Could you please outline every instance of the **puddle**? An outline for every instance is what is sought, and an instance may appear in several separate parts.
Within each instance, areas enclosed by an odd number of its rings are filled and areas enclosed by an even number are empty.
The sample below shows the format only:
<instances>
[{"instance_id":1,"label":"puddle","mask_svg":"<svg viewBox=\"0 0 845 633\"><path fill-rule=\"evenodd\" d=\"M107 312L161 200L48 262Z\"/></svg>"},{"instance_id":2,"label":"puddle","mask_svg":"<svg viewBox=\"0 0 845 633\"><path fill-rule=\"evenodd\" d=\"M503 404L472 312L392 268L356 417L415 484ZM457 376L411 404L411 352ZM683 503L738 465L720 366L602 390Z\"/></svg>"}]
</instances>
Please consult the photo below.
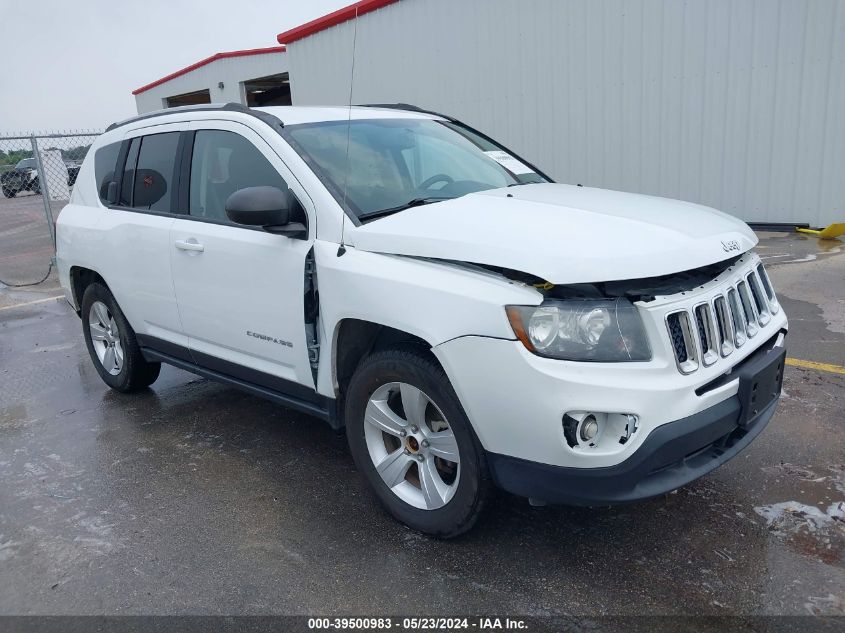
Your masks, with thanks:
<instances>
[{"instance_id":1,"label":"puddle","mask_svg":"<svg viewBox=\"0 0 845 633\"><path fill-rule=\"evenodd\" d=\"M776 466L762 468L762 470L768 474L775 475L785 475L795 477L803 481L809 481L819 483L824 481L828 478L824 476L820 476L815 472L808 468L794 465L790 463L784 462Z\"/></svg>"},{"instance_id":2,"label":"puddle","mask_svg":"<svg viewBox=\"0 0 845 633\"><path fill-rule=\"evenodd\" d=\"M809 615L818 615L841 614L845 613L845 599L829 594L827 596L821 597L810 597L804 606Z\"/></svg>"},{"instance_id":3,"label":"puddle","mask_svg":"<svg viewBox=\"0 0 845 633\"><path fill-rule=\"evenodd\" d=\"M799 487L803 498L815 504L792 500L754 507L755 512L764 519L770 532L790 545L797 552L817 558L826 564L841 565L845 562L845 500L831 500L832 488L841 493L845 492L845 466L839 465L825 467L824 471L788 463L783 463L777 466L763 468L764 472L775 477L790 480Z\"/></svg>"},{"instance_id":4,"label":"puddle","mask_svg":"<svg viewBox=\"0 0 845 633\"><path fill-rule=\"evenodd\" d=\"M821 239L806 235L792 233L774 234L758 233L762 241L758 248L761 252L761 257L768 265L792 264L816 261L821 257L835 256L843 253L843 242L839 239ZM768 252L770 248L775 252Z\"/></svg>"},{"instance_id":5,"label":"puddle","mask_svg":"<svg viewBox=\"0 0 845 633\"><path fill-rule=\"evenodd\" d=\"M796 501L788 501L775 504L755 507L755 511L766 520L770 530L785 533L794 533L803 529L812 534L816 534L838 523L845 525L845 500L831 505L824 511L815 506L806 505Z\"/></svg>"},{"instance_id":6,"label":"puddle","mask_svg":"<svg viewBox=\"0 0 845 633\"><path fill-rule=\"evenodd\" d=\"M825 510L795 501L788 501L770 505L755 507L755 511L766 520L769 531L785 540L793 549L803 554L815 557L827 564L841 564L845 558L845 501L832 504Z\"/></svg>"}]
</instances>

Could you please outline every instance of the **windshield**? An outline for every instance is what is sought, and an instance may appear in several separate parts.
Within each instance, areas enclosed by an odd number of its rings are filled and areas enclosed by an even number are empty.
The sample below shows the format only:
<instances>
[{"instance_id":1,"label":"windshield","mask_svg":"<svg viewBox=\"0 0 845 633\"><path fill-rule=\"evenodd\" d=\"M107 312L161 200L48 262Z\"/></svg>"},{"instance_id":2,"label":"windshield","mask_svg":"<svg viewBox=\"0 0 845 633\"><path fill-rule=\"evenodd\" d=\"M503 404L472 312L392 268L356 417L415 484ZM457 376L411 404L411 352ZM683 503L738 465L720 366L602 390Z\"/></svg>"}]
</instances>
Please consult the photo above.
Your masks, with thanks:
<instances>
[{"instance_id":1,"label":"windshield","mask_svg":"<svg viewBox=\"0 0 845 633\"><path fill-rule=\"evenodd\" d=\"M359 218L384 214L420 204L456 198L473 192L533 182L548 182L545 178L515 158L507 151L459 124L429 119L374 119L370 120L336 121L291 125L284 128L285 137L321 179L339 203ZM349 153L347 161L347 133Z\"/></svg>"},{"instance_id":2,"label":"windshield","mask_svg":"<svg viewBox=\"0 0 845 633\"><path fill-rule=\"evenodd\" d=\"M16 164L16 169L33 169L36 167L35 158L26 158L28 159L23 159Z\"/></svg>"}]
</instances>

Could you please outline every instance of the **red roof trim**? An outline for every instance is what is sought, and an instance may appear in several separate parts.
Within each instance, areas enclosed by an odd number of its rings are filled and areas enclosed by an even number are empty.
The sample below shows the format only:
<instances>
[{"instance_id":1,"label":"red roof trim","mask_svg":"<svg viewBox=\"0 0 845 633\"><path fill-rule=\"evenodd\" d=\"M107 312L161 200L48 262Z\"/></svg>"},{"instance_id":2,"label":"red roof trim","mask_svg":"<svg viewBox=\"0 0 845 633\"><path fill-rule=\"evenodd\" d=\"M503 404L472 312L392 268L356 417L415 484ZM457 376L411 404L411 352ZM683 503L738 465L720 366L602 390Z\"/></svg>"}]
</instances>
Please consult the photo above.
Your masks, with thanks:
<instances>
[{"instance_id":1,"label":"red roof trim","mask_svg":"<svg viewBox=\"0 0 845 633\"><path fill-rule=\"evenodd\" d=\"M221 59L272 53L280 53L286 50L285 46L272 47L225 52L217 53L211 56L141 87L132 92L133 96L139 94L173 79L177 77L188 73L196 69Z\"/></svg>"},{"instance_id":2,"label":"red roof trim","mask_svg":"<svg viewBox=\"0 0 845 633\"><path fill-rule=\"evenodd\" d=\"M360 1L331 13L279 34L277 38L280 44L288 44L349 20L355 18L356 14L360 16L393 3L398 0L360 0Z\"/></svg>"}]
</instances>

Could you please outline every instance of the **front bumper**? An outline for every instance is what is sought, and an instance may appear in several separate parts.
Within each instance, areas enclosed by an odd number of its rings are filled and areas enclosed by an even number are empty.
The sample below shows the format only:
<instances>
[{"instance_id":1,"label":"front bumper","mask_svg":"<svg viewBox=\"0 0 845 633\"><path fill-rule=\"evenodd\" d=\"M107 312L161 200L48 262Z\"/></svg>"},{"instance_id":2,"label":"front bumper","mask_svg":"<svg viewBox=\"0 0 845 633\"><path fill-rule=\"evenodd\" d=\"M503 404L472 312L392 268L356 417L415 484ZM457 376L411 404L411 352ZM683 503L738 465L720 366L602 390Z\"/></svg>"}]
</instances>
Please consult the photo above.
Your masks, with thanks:
<instances>
[{"instance_id":1,"label":"front bumper","mask_svg":"<svg viewBox=\"0 0 845 633\"><path fill-rule=\"evenodd\" d=\"M498 483L514 493L551 501L593 504L622 502L660 494L686 484L731 458L753 439L771 418L775 405L747 408L756 395L749 385L772 387L772 379L781 380L787 318L759 276L760 259L752 253L743 256L716 278L693 289L637 303L653 353L650 362L578 362L537 357L518 341L469 336L452 339L432 348L445 370L486 453ZM684 334L684 349L693 367L680 367L676 337L667 324L669 315L682 313L698 327ZM578 441L570 424L594 414L599 429L594 441ZM742 311L741 338L732 334L738 309ZM733 300L729 316L716 304ZM775 353L780 361L759 366ZM759 370L749 382L748 371ZM706 318L696 316L703 308Z\"/></svg>"},{"instance_id":2,"label":"front bumper","mask_svg":"<svg viewBox=\"0 0 845 633\"><path fill-rule=\"evenodd\" d=\"M656 496L679 488L706 474L734 457L752 442L764 429L774 414L777 404L775 400L743 425L739 424L741 409L739 397L734 396L706 410L655 429L632 456L617 465L601 468L573 468L554 466L488 452L487 459L493 477L498 486L511 493L547 502L574 505L609 505L634 501Z\"/></svg>"},{"instance_id":3,"label":"front bumper","mask_svg":"<svg viewBox=\"0 0 845 633\"><path fill-rule=\"evenodd\" d=\"M544 373L554 366L546 359L529 358L531 365L509 362L509 354L520 354L521 343L479 339L455 341L462 353L472 349L475 355L445 353L436 348L487 455L494 481L508 492L544 501L577 505L605 505L628 502L663 494L697 479L737 455L764 429L775 412L777 397L757 410L754 385L779 367L775 374L780 381L785 357L785 329L723 375L709 375L707 384L692 383L671 368L678 381L631 369L627 376L600 376L602 368L577 368L561 363L554 365L559 373ZM570 448L565 441L560 418L567 407L591 411L630 411L639 416L641 427L629 441L610 451ZM496 368L492 371L468 373L459 360L470 358L474 367Z\"/></svg>"}]
</instances>

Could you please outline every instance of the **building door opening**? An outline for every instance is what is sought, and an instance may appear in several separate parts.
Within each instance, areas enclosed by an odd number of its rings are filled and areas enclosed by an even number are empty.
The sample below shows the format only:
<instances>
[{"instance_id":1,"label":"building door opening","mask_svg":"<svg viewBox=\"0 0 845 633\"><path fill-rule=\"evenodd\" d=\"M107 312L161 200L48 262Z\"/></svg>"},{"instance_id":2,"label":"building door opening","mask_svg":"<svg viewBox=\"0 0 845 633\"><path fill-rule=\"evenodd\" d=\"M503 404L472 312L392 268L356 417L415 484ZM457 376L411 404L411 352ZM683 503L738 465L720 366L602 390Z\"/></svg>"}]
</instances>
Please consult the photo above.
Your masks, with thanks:
<instances>
[{"instance_id":1,"label":"building door opening","mask_svg":"<svg viewBox=\"0 0 845 633\"><path fill-rule=\"evenodd\" d=\"M167 108L173 107L189 105L207 104L211 103L210 92L208 89L198 91L165 98Z\"/></svg>"},{"instance_id":2,"label":"building door opening","mask_svg":"<svg viewBox=\"0 0 845 633\"><path fill-rule=\"evenodd\" d=\"M243 82L246 105L250 107L263 106L292 105L291 92L288 72L249 80Z\"/></svg>"}]
</instances>

